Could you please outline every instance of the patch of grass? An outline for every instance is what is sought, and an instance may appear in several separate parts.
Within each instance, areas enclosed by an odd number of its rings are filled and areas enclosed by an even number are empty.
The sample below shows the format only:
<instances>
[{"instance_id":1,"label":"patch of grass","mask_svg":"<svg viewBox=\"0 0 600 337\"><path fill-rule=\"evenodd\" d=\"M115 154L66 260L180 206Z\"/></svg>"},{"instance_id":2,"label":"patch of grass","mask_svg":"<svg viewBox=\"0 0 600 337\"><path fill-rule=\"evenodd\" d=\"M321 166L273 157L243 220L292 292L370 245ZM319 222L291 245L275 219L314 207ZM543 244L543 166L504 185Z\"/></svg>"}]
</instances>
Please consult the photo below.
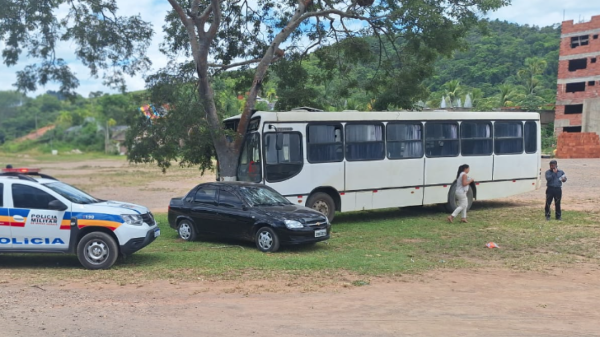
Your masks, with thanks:
<instances>
[{"instance_id":1,"label":"patch of grass","mask_svg":"<svg viewBox=\"0 0 600 337\"><path fill-rule=\"evenodd\" d=\"M168 226L166 214L156 214L163 234L155 242L126 259L120 259L112 269L103 271L88 271L81 268L75 256L65 255L34 255L8 254L0 255L0 280L26 277L38 280L66 280L79 278L127 284L136 284L148 279L192 280L203 279L227 279L231 280L277 278L283 275L329 278L350 273L358 278L352 284L356 286L366 285L369 277L392 276L407 273L416 273L441 268L487 267L491 266L514 268L521 270L540 270L577 263L600 263L600 229L598 213L564 212L564 221L545 221L541 210L524 207L516 207L496 202L477 203L469 214L470 223L445 223L445 215L435 207L425 207L416 209L372 211L339 215L335 221L331 240L310 246L282 247L280 252L269 254L259 252L252 243L226 240L206 239L195 242L185 242L177 238L176 231ZM495 242L501 249L489 249L484 246L488 242Z\"/></svg>"}]
</instances>

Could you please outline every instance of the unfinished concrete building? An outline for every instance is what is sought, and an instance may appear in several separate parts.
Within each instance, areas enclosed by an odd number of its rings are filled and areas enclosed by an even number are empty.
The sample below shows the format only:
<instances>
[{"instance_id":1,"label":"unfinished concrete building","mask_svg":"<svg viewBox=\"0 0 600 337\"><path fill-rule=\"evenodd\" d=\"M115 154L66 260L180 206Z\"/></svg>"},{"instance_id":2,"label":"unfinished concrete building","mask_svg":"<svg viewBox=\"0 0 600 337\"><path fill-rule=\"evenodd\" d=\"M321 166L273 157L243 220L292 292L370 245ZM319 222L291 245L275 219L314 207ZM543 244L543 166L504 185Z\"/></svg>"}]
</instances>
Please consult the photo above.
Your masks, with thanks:
<instances>
[{"instance_id":1,"label":"unfinished concrete building","mask_svg":"<svg viewBox=\"0 0 600 337\"><path fill-rule=\"evenodd\" d=\"M600 15L596 15L588 22L574 24L572 20L563 22L562 27L559 62L557 98L555 114L555 130L558 135L557 156L564 158L600 158L600 19Z\"/></svg>"}]
</instances>

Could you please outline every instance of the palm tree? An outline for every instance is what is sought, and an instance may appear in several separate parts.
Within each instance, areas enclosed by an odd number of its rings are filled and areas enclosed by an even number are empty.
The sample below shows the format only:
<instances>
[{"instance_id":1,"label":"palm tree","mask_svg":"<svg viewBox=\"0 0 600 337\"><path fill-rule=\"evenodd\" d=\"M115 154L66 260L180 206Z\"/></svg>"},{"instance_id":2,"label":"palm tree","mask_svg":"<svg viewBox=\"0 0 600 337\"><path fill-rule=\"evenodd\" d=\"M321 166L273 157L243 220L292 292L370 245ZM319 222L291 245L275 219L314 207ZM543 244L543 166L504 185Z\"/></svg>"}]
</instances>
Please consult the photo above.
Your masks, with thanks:
<instances>
[{"instance_id":1,"label":"palm tree","mask_svg":"<svg viewBox=\"0 0 600 337\"><path fill-rule=\"evenodd\" d=\"M544 71L547 66L547 62L541 58L536 57L532 58L527 58L525 61L525 68L520 69L517 73L518 78L523 82L527 90L527 94L533 94L536 88L540 83L539 77Z\"/></svg>"},{"instance_id":2,"label":"palm tree","mask_svg":"<svg viewBox=\"0 0 600 337\"><path fill-rule=\"evenodd\" d=\"M514 86L510 84L506 83L498 86L499 90L500 90L499 99L499 107L504 107L508 101L511 101L516 91Z\"/></svg>"},{"instance_id":3,"label":"palm tree","mask_svg":"<svg viewBox=\"0 0 600 337\"><path fill-rule=\"evenodd\" d=\"M266 97L265 97L269 102L273 102L276 98L277 97L276 93L276 89L273 87L272 87L268 89L266 93Z\"/></svg>"},{"instance_id":4,"label":"palm tree","mask_svg":"<svg viewBox=\"0 0 600 337\"><path fill-rule=\"evenodd\" d=\"M452 80L450 81L445 83L443 86L445 90L446 96L450 99L447 103L451 108L457 99L460 93L460 81L458 80Z\"/></svg>"}]
</instances>

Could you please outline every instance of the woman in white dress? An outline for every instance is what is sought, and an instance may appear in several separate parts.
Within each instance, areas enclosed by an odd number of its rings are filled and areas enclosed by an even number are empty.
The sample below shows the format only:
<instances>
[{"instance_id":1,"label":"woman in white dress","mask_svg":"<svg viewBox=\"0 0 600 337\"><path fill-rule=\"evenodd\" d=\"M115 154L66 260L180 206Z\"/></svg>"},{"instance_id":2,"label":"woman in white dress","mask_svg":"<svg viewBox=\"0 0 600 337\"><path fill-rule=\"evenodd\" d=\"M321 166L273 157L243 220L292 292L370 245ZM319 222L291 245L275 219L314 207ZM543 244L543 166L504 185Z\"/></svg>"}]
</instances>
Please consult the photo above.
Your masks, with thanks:
<instances>
[{"instance_id":1,"label":"woman in white dress","mask_svg":"<svg viewBox=\"0 0 600 337\"><path fill-rule=\"evenodd\" d=\"M469 165L465 164L459 167L457 175L455 195L458 202L458 206L457 207L452 214L448 216L447 220L452 223L454 219L458 214L462 212L462 217L461 222L467 223L467 214L468 202L467 193L469 189L469 185L475 180L469 177L468 176L469 170Z\"/></svg>"}]
</instances>

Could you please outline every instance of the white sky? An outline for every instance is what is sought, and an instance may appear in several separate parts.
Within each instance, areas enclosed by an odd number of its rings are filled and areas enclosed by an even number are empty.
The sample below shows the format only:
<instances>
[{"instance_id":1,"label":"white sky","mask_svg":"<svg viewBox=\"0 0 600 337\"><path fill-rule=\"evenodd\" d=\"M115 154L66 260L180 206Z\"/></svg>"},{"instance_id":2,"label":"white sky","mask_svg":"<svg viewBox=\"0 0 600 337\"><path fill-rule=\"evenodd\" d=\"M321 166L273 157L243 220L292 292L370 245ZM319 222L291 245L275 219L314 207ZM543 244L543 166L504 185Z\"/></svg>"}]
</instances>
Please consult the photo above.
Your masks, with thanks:
<instances>
[{"instance_id":1,"label":"white sky","mask_svg":"<svg viewBox=\"0 0 600 337\"><path fill-rule=\"evenodd\" d=\"M600 14L600 1L588 0L513 0L513 5L488 14L488 18L504 20L521 24L544 26L559 24L563 19L577 22L590 20L591 16ZM155 35L148 54L153 63L153 69L157 70L165 66L169 60L158 49L158 45L163 39L162 27L165 14L170 7L167 0L117 0L121 13L133 14L140 13L143 19L151 21L154 27ZM76 91L86 97L92 91L115 92L109 88L104 86L101 79L91 78L88 69L75 60L72 52L73 46L69 43L59 44L58 56L68 61L73 60L70 64L80 81L80 86ZM0 90L14 90L13 84L16 78L16 71L20 70L32 61L22 58L20 63L15 66L8 68L5 64L0 64ZM142 75L127 79L128 90L132 91L144 89L144 81ZM43 93L47 90L57 90L59 85L49 84L45 87L40 87L37 92L29 94L34 95ZM0 42L0 50L4 46Z\"/></svg>"}]
</instances>

